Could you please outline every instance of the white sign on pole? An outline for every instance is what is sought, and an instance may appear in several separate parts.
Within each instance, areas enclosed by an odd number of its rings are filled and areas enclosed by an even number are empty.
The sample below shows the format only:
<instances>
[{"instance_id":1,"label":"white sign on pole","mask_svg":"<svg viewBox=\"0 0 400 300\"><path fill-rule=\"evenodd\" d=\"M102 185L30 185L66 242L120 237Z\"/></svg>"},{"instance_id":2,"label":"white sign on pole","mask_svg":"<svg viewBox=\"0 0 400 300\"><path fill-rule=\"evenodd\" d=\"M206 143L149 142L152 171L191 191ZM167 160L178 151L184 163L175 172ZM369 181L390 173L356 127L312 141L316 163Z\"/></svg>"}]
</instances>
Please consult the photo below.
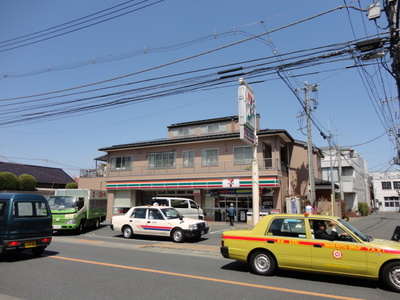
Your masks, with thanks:
<instances>
[{"instance_id":1,"label":"white sign on pole","mask_svg":"<svg viewBox=\"0 0 400 300\"><path fill-rule=\"evenodd\" d=\"M255 98L252 90L248 86L243 84L239 86L238 91L238 100L239 122L240 125L245 125L249 127L254 130L256 127L256 111Z\"/></svg>"}]
</instances>

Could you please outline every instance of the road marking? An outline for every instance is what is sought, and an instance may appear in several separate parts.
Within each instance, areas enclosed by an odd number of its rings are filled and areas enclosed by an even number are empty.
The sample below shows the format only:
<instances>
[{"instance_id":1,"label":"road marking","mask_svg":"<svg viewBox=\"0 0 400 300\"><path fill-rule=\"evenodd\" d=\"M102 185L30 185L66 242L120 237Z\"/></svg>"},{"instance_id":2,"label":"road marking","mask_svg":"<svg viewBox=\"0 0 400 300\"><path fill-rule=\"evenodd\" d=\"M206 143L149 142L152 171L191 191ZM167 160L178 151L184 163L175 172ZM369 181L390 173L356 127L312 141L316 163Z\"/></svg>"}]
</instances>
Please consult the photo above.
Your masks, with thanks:
<instances>
[{"instance_id":1,"label":"road marking","mask_svg":"<svg viewBox=\"0 0 400 300\"><path fill-rule=\"evenodd\" d=\"M128 266L107 263L91 261L79 259L70 258L58 256L47 256L50 258L54 258L64 260L96 265L132 270L154 273L188 278L229 284L257 288L284 292L298 294L308 295L326 298L338 299L347 300L364 300L366 299L325 294L305 291L283 288L266 286L257 284L246 283L206 277L171 272L158 270L144 268Z\"/></svg>"}]
</instances>

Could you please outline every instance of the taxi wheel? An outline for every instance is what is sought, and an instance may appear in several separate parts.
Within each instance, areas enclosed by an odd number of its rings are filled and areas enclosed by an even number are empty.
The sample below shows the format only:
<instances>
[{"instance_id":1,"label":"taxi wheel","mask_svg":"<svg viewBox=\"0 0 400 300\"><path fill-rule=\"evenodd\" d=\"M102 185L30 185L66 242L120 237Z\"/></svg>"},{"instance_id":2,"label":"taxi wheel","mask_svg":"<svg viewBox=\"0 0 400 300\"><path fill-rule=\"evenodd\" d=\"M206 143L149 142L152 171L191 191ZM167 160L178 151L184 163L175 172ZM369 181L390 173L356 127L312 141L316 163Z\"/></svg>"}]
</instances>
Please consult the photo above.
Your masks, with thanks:
<instances>
[{"instance_id":1,"label":"taxi wheel","mask_svg":"<svg viewBox=\"0 0 400 300\"><path fill-rule=\"evenodd\" d=\"M271 275L275 272L276 268L276 262L273 256L270 254L264 251L257 251L251 255L249 263L250 263L251 268L256 274L263 275Z\"/></svg>"},{"instance_id":2,"label":"taxi wheel","mask_svg":"<svg viewBox=\"0 0 400 300\"><path fill-rule=\"evenodd\" d=\"M180 229L175 229L172 233L171 235L173 242L180 243L184 242L184 237L185 239L184 232Z\"/></svg>"},{"instance_id":3,"label":"taxi wheel","mask_svg":"<svg viewBox=\"0 0 400 300\"><path fill-rule=\"evenodd\" d=\"M132 238L133 236L133 231L131 227L129 226L124 226L122 229L123 237L126 238Z\"/></svg>"},{"instance_id":4,"label":"taxi wheel","mask_svg":"<svg viewBox=\"0 0 400 300\"><path fill-rule=\"evenodd\" d=\"M391 262L384 266L382 270L382 278L387 287L396 292L400 292L400 262Z\"/></svg>"}]
</instances>

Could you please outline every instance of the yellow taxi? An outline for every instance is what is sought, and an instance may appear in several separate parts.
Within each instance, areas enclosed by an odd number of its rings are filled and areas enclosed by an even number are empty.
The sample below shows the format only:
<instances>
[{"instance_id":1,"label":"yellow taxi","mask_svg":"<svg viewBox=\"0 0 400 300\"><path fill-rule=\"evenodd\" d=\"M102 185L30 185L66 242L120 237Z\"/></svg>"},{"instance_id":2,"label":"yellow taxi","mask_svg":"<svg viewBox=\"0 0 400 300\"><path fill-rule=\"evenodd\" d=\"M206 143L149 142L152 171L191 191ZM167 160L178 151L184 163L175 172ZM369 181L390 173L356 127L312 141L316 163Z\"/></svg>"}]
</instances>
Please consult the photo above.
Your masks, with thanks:
<instances>
[{"instance_id":1,"label":"yellow taxi","mask_svg":"<svg viewBox=\"0 0 400 300\"><path fill-rule=\"evenodd\" d=\"M254 273L262 275L273 275L277 268L302 271L319 272L343 276L354 276L381 280L392 291L400 292L400 242L373 238L365 235L348 223L340 218L322 215L272 214L264 217L251 229L228 230L223 232L220 249L222 257L248 263Z\"/></svg>"}]
</instances>

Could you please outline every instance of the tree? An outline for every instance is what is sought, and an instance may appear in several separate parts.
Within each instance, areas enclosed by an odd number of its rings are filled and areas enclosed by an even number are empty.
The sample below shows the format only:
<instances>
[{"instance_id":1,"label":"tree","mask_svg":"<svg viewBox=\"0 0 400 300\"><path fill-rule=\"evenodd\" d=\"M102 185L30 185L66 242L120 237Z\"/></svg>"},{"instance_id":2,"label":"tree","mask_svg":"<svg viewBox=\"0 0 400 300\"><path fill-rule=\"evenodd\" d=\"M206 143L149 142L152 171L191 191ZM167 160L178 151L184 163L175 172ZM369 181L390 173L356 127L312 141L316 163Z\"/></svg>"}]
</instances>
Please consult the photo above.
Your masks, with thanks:
<instances>
[{"instance_id":1,"label":"tree","mask_svg":"<svg viewBox=\"0 0 400 300\"><path fill-rule=\"evenodd\" d=\"M33 191L35 190L37 181L36 180L34 176L27 174L23 174L18 177L19 187L19 189L25 191Z\"/></svg>"},{"instance_id":2,"label":"tree","mask_svg":"<svg viewBox=\"0 0 400 300\"><path fill-rule=\"evenodd\" d=\"M78 188L78 184L75 182L70 182L72 183L67 183L65 187L67 189L76 189Z\"/></svg>"},{"instance_id":3,"label":"tree","mask_svg":"<svg viewBox=\"0 0 400 300\"><path fill-rule=\"evenodd\" d=\"M19 185L17 176L12 173L8 172L0 172L0 190L17 190L19 189Z\"/></svg>"}]
</instances>

